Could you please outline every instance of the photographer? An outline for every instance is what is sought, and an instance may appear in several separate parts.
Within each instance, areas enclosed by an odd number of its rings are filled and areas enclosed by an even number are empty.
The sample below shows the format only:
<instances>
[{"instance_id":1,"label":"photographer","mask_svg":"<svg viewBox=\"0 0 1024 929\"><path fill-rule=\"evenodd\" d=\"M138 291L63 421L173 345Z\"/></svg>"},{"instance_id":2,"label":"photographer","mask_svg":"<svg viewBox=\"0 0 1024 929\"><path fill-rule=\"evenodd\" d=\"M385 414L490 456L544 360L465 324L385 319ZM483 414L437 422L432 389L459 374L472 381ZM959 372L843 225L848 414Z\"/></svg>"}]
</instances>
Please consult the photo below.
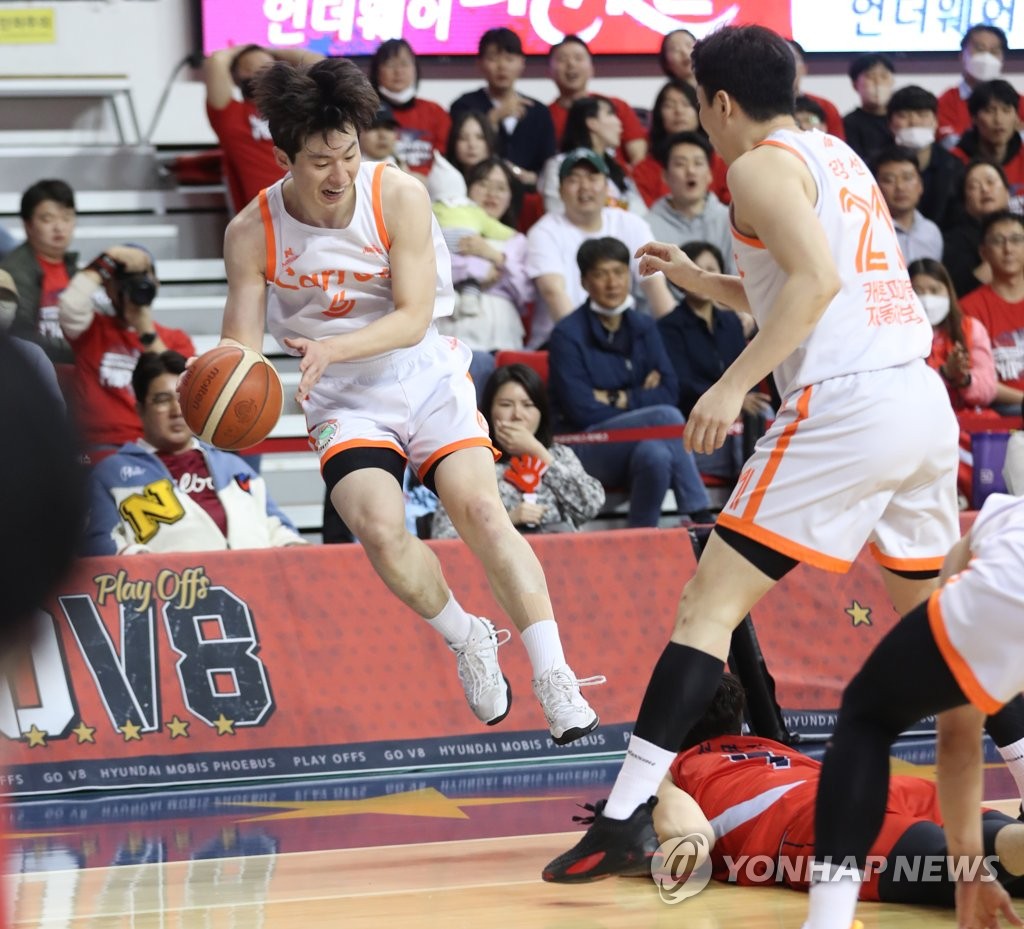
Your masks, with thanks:
<instances>
[{"instance_id":1,"label":"photographer","mask_svg":"<svg viewBox=\"0 0 1024 929\"><path fill-rule=\"evenodd\" d=\"M59 298L59 322L74 354L75 377L70 404L77 417L85 446L93 463L117 448L142 436L142 427L132 389L132 376L138 357L147 350L158 353L171 349L187 357L196 354L191 339L183 331L162 326L153 321L151 305L159 288L152 256L144 248L125 245L110 247L75 275Z\"/></svg>"}]
</instances>

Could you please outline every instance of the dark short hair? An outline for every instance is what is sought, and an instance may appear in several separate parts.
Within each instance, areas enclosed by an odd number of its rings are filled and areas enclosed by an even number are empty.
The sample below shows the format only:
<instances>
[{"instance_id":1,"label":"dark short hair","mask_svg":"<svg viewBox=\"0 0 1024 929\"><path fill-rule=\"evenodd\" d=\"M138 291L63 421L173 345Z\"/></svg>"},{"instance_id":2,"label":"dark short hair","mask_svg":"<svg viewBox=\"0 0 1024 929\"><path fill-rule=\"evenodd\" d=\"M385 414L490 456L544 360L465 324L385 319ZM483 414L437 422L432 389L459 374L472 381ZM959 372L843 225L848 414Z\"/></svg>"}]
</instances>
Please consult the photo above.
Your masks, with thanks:
<instances>
[{"instance_id":1,"label":"dark short hair","mask_svg":"<svg viewBox=\"0 0 1024 929\"><path fill-rule=\"evenodd\" d=\"M265 52L268 50L258 44L250 43L237 50L230 60L229 69L230 74L233 80L237 83L238 79L237 73L242 58L246 55L255 51Z\"/></svg>"},{"instance_id":2,"label":"dark short hair","mask_svg":"<svg viewBox=\"0 0 1024 929\"><path fill-rule=\"evenodd\" d=\"M36 182L24 191L20 205L20 215L22 220L26 222L31 220L37 207L44 201L51 200L68 209L75 210L74 194L72 188L65 181L58 179L45 179Z\"/></svg>"},{"instance_id":3,"label":"dark short hair","mask_svg":"<svg viewBox=\"0 0 1024 929\"><path fill-rule=\"evenodd\" d=\"M261 72L256 80L255 101L257 108L267 118L274 145L279 148L293 161L309 137L318 134L326 138L330 132L350 130L357 134L369 128L379 107L379 98L362 71L351 61L341 58L327 58L306 67L299 67L280 60Z\"/></svg>"},{"instance_id":4,"label":"dark short hair","mask_svg":"<svg viewBox=\"0 0 1024 929\"><path fill-rule=\"evenodd\" d=\"M975 86L967 102L968 111L972 118L994 102L1001 103L1017 111L1020 98L1018 93L1010 83L1001 79L981 83Z\"/></svg>"},{"instance_id":5,"label":"dark short hair","mask_svg":"<svg viewBox=\"0 0 1024 929\"><path fill-rule=\"evenodd\" d=\"M873 175L877 176L880 169L886 164L901 163L908 163L913 165L920 176L920 167L915 153L909 149L894 145L883 149L872 159L870 167Z\"/></svg>"},{"instance_id":6,"label":"dark short hair","mask_svg":"<svg viewBox=\"0 0 1024 929\"><path fill-rule=\"evenodd\" d=\"M709 253L717 260L720 271L724 271L725 267L724 257L722 252L719 247L710 242L698 240L692 240L681 245L680 249L690 259L695 262L699 256L706 253Z\"/></svg>"},{"instance_id":7,"label":"dark short hair","mask_svg":"<svg viewBox=\"0 0 1024 929\"><path fill-rule=\"evenodd\" d=\"M908 85L897 90L893 93L887 105L887 115L890 119L895 113L908 111L917 112L929 111L936 114L938 110L938 101L936 96L926 89L916 85Z\"/></svg>"},{"instance_id":8,"label":"dark short hair","mask_svg":"<svg viewBox=\"0 0 1024 929\"><path fill-rule=\"evenodd\" d=\"M941 325L949 335L954 343L965 344L963 334L962 311L959 305L954 284L945 266L940 262L930 258L922 258L911 262L907 269L907 275L911 278L922 274L931 277L943 284L947 291L950 302L950 312Z\"/></svg>"},{"instance_id":9,"label":"dark short hair","mask_svg":"<svg viewBox=\"0 0 1024 929\"><path fill-rule=\"evenodd\" d=\"M695 112L699 114L699 102L695 90L690 84L672 76L661 88L656 97L651 113L650 139L652 152L656 153L659 147L664 144L668 134L660 111L665 98L669 92L674 90L683 94Z\"/></svg>"},{"instance_id":10,"label":"dark short hair","mask_svg":"<svg viewBox=\"0 0 1024 929\"><path fill-rule=\"evenodd\" d=\"M186 359L178 352L171 350L167 350L161 353L143 352L138 359L132 377L132 386L137 401L141 406L145 402L151 383L157 378L165 374L181 375L186 369Z\"/></svg>"},{"instance_id":11,"label":"dark short hair","mask_svg":"<svg viewBox=\"0 0 1024 929\"><path fill-rule=\"evenodd\" d=\"M589 148L593 147L590 131L586 124L587 120L598 115L602 104L608 107L614 113L616 108L610 99L599 95L591 94L574 101L570 107L566 119L559 148L560 152L568 152L580 147Z\"/></svg>"},{"instance_id":12,"label":"dark short hair","mask_svg":"<svg viewBox=\"0 0 1024 929\"><path fill-rule=\"evenodd\" d=\"M483 57L490 48L495 48L501 52L520 56L524 56L522 43L518 35L508 27L497 27L484 32L478 43L478 57Z\"/></svg>"},{"instance_id":13,"label":"dark short hair","mask_svg":"<svg viewBox=\"0 0 1024 929\"><path fill-rule=\"evenodd\" d=\"M851 81L855 82L859 76L877 65L881 65L893 75L896 70L893 60L885 54L873 52L856 56L849 65L848 74Z\"/></svg>"},{"instance_id":14,"label":"dark short hair","mask_svg":"<svg viewBox=\"0 0 1024 929\"><path fill-rule=\"evenodd\" d=\"M973 25L963 34L960 45L961 50L965 49L970 40L976 33L984 31L993 34L999 39L1004 55L1008 53L1009 49L1007 37L1004 31L999 27L994 25L983 23L979 23Z\"/></svg>"},{"instance_id":15,"label":"dark short hair","mask_svg":"<svg viewBox=\"0 0 1024 929\"><path fill-rule=\"evenodd\" d=\"M502 458L506 459L510 456L501 446L494 434L491 414L495 397L499 389L509 382L514 382L521 385L540 413L540 421L534 436L548 449L553 443L553 432L551 411L547 388L540 376L532 367L519 362L495 368L485 384L481 399L481 413L487 421L493 444L502 454Z\"/></svg>"},{"instance_id":16,"label":"dark short hair","mask_svg":"<svg viewBox=\"0 0 1024 929\"><path fill-rule=\"evenodd\" d=\"M548 54L549 59L554 56L555 51L564 46L569 45L576 45L583 48L589 55L590 51L589 47L585 41L576 34L566 34L562 40L550 47Z\"/></svg>"},{"instance_id":17,"label":"dark short hair","mask_svg":"<svg viewBox=\"0 0 1024 929\"><path fill-rule=\"evenodd\" d=\"M584 241L577 253L577 262L581 275L585 275L601 261L615 261L630 265L630 251L622 241L613 237L605 236Z\"/></svg>"},{"instance_id":18,"label":"dark short hair","mask_svg":"<svg viewBox=\"0 0 1024 929\"><path fill-rule=\"evenodd\" d=\"M466 110L453 117L448 138L445 156L462 174L464 170L456 155L456 143L463 127L470 119L477 122L480 127L489 151L489 156L497 155L498 142L496 133L486 116L475 110Z\"/></svg>"},{"instance_id":19,"label":"dark short hair","mask_svg":"<svg viewBox=\"0 0 1024 929\"><path fill-rule=\"evenodd\" d=\"M407 51L412 58L414 69L414 77L413 86L418 87L420 77L418 60L414 51L408 41L403 38L387 39L379 45L372 56L369 67L369 80L372 87L378 91L380 86L379 79L380 68L403 50Z\"/></svg>"},{"instance_id":20,"label":"dark short hair","mask_svg":"<svg viewBox=\"0 0 1024 929\"><path fill-rule=\"evenodd\" d=\"M506 225L515 228L522 208L525 192L522 184L512 171L508 163L503 159L496 157L491 157L471 167L466 174L467 189L479 181L485 180L495 167L500 169L505 176L511 190L511 201L508 209L499 220Z\"/></svg>"},{"instance_id":21,"label":"dark short hair","mask_svg":"<svg viewBox=\"0 0 1024 929\"><path fill-rule=\"evenodd\" d=\"M1024 216L1010 210L1000 210L988 214L983 217L981 221L981 239L983 243L986 236L993 226L1003 222L1014 222L1024 229Z\"/></svg>"},{"instance_id":22,"label":"dark short hair","mask_svg":"<svg viewBox=\"0 0 1024 929\"><path fill-rule=\"evenodd\" d=\"M685 751L711 739L727 735L741 735L744 714L746 706L746 696L744 688L738 677L728 672L724 672L710 704L704 714L689 732L680 747L680 751Z\"/></svg>"},{"instance_id":23,"label":"dark short hair","mask_svg":"<svg viewBox=\"0 0 1024 929\"><path fill-rule=\"evenodd\" d=\"M693 55L694 72L708 102L720 91L727 93L751 120L762 122L780 115L792 115L794 106L795 59L790 48L782 37L767 28L755 24L736 27L722 27L695 44Z\"/></svg>"},{"instance_id":24,"label":"dark short hair","mask_svg":"<svg viewBox=\"0 0 1024 929\"><path fill-rule=\"evenodd\" d=\"M710 162L713 154L713 149L708 139L702 134L695 131L684 131L672 135L665 139L654 153L654 157L663 168L667 166L674 148L681 145L691 145L702 149Z\"/></svg>"},{"instance_id":25,"label":"dark short hair","mask_svg":"<svg viewBox=\"0 0 1024 929\"><path fill-rule=\"evenodd\" d=\"M827 118L824 108L814 99L806 95L799 95L794 98L794 113L799 112L807 112L812 114L818 118L820 122L825 123Z\"/></svg>"},{"instance_id":26,"label":"dark short hair","mask_svg":"<svg viewBox=\"0 0 1024 929\"><path fill-rule=\"evenodd\" d=\"M663 73L670 78L674 77L667 64L667 48L668 40L673 36L682 33L688 35L696 42L696 37L689 29L676 29L665 34L660 45L658 56L659 65Z\"/></svg>"}]
</instances>

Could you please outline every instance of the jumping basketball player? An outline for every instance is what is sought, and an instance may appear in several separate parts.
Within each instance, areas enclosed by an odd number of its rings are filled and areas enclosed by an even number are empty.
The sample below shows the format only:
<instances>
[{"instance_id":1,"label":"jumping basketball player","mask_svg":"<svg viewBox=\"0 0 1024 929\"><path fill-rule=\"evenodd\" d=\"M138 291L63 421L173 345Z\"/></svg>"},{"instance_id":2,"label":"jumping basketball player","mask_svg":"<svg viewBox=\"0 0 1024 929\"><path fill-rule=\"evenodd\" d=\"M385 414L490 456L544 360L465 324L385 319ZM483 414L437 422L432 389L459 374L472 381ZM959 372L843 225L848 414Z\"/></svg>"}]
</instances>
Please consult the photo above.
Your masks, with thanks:
<instances>
[{"instance_id":1,"label":"jumping basketball player","mask_svg":"<svg viewBox=\"0 0 1024 929\"><path fill-rule=\"evenodd\" d=\"M510 712L511 690L499 667L496 648L505 641L488 620L467 614L451 594L432 550L405 530L402 478L408 461L425 485L437 491L462 538L482 562L497 599L520 631L533 668L533 685L556 743L567 744L597 727L598 717L580 693L580 685L604 679L578 680L565 661L543 571L530 547L510 522L495 484L492 447L467 372L471 353L459 341L440 337L432 320L452 312L454 301L449 257L422 183L391 166L361 163L357 134L370 126L380 102L360 69L345 59L329 59L304 68L278 61L257 77L256 104L268 120L278 162L289 175L253 200L228 226L224 249L229 285L222 332L223 341L260 349L264 325L290 353L301 356L298 394L333 504L362 544L377 573L397 597L430 622L456 654L458 671L470 706L481 721L496 725Z\"/></svg>"},{"instance_id":2,"label":"jumping basketball player","mask_svg":"<svg viewBox=\"0 0 1024 929\"><path fill-rule=\"evenodd\" d=\"M773 372L783 403L774 425L757 444L681 598L671 639L654 668L623 763L605 808L577 845L544 868L545 880L571 882L645 870L656 845L651 822L653 796L688 731L704 712L720 679L733 630L753 605L799 562L838 572L846 571L869 540L894 606L902 615L933 591L944 555L958 536L956 485L957 425L942 382L924 361L931 344L931 327L913 294L884 199L864 163L844 142L819 132L799 132L793 118L794 59L784 39L760 26L720 28L696 45L693 55L702 125L727 163L738 277L703 273L675 247L654 242L640 249L642 274L663 271L674 284L755 316L760 330L748 347L694 407L685 430L686 447L707 454L721 446L748 392Z\"/></svg>"}]
</instances>

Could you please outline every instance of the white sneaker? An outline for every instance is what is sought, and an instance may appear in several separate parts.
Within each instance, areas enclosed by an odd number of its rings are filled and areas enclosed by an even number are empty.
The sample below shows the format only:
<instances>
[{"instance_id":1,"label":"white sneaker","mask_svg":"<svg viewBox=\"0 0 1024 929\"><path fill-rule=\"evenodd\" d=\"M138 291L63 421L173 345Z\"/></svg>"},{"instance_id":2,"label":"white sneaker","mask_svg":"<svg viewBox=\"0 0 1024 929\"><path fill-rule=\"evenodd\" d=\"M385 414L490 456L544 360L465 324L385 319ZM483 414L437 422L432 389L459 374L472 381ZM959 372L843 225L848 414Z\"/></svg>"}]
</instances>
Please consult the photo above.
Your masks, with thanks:
<instances>
[{"instance_id":1,"label":"white sneaker","mask_svg":"<svg viewBox=\"0 0 1024 929\"><path fill-rule=\"evenodd\" d=\"M502 675L497 658L497 648L511 639L511 634L507 629L496 632L491 622L484 618L472 616L472 632L466 642L460 646L449 644L449 648L456 654L458 675L463 686L468 703L476 716L488 725L495 725L507 716L511 705L511 690L507 679Z\"/></svg>"},{"instance_id":2,"label":"white sneaker","mask_svg":"<svg viewBox=\"0 0 1024 929\"><path fill-rule=\"evenodd\" d=\"M580 738L597 727L600 719L580 692L580 687L606 683L606 678L602 675L578 680L567 664L551 669L532 682L533 690L543 709L554 743L564 745Z\"/></svg>"}]
</instances>

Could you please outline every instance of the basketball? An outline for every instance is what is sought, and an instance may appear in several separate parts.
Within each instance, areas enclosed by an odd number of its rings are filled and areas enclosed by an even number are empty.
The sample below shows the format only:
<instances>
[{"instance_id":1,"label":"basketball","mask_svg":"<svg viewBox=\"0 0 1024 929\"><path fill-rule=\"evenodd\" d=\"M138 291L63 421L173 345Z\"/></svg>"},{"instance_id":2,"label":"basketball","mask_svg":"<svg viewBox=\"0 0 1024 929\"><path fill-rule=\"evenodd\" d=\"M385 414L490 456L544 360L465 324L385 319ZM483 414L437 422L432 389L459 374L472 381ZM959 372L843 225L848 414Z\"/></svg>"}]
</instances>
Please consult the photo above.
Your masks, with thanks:
<instances>
[{"instance_id":1,"label":"basketball","mask_svg":"<svg viewBox=\"0 0 1024 929\"><path fill-rule=\"evenodd\" d=\"M187 424L197 437L221 449L236 451L254 446L267 437L279 419L283 403L283 389L279 376L271 363L257 351L235 346L219 346L199 356L185 372L179 386L181 407Z\"/></svg>"}]
</instances>

